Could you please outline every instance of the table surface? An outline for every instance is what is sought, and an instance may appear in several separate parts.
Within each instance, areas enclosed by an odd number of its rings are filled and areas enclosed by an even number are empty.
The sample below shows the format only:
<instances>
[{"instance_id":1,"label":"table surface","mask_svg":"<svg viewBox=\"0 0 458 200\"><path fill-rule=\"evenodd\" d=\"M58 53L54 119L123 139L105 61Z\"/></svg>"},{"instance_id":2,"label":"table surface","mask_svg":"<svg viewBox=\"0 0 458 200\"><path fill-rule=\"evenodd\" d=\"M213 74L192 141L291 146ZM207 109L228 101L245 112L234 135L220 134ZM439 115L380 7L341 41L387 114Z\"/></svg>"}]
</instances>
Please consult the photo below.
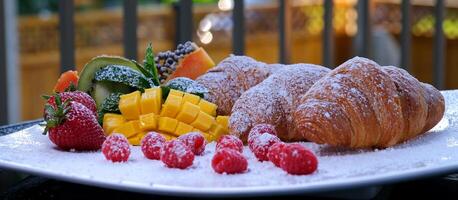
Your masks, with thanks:
<instances>
[{"instance_id":1,"label":"table surface","mask_svg":"<svg viewBox=\"0 0 458 200\"><path fill-rule=\"evenodd\" d=\"M27 176L27 178L23 179L9 187L4 191L0 191L0 199L82 199L98 197L106 199L151 199L152 197L162 199L175 199L176 197L157 196L120 191L76 184L55 180L34 176ZM418 180L383 186L375 189L381 189L373 199L398 199L415 198L440 199L455 199L458 195L458 174L452 174L444 177L434 177L427 179ZM317 194L314 196L292 196L288 198L294 198L327 199L331 199L322 196L336 196L344 198L351 198L364 197L364 195L358 196L359 189L354 191L338 191L334 193L322 194ZM0 127L0 136L15 132L31 126L41 122L43 120L34 120L17 124ZM14 173L14 172L0 170L0 178L2 174ZM283 197L268 197L267 199L285 198Z\"/></svg>"}]
</instances>

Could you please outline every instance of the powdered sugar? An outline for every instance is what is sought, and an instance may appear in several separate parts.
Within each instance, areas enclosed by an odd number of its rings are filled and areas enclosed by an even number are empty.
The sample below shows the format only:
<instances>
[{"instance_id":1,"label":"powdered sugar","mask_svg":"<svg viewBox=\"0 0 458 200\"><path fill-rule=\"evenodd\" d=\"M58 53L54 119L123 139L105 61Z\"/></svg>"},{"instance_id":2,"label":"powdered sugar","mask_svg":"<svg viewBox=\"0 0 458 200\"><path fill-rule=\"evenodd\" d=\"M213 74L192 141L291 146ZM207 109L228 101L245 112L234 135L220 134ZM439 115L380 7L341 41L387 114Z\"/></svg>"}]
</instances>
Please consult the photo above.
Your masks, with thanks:
<instances>
[{"instance_id":1,"label":"powdered sugar","mask_svg":"<svg viewBox=\"0 0 458 200\"><path fill-rule=\"evenodd\" d=\"M443 170L458 169L458 91L443 92L446 99L446 114L440 123L429 133L415 139L388 149L374 150L354 150L337 148L309 143L303 143L317 155L319 162L317 171L311 175L303 176L289 175L269 162L258 162L252 153L245 147L243 154L248 160L248 170L245 174L229 175L216 174L211 167L211 159L213 155L215 142L208 144L203 156L196 156L192 166L186 170L172 169L165 167L161 161L147 160L143 155L139 147L132 147L130 159L125 163L114 164L106 160L100 152L66 152L56 149L46 136L41 135L42 128L37 126L0 138L0 166L24 170L83 183L146 192L168 194L187 193L204 194L217 193L234 194L255 192L292 191L309 192L313 190L341 186L360 185L367 182L378 183L385 180L408 175L425 175Z\"/></svg>"}]
</instances>

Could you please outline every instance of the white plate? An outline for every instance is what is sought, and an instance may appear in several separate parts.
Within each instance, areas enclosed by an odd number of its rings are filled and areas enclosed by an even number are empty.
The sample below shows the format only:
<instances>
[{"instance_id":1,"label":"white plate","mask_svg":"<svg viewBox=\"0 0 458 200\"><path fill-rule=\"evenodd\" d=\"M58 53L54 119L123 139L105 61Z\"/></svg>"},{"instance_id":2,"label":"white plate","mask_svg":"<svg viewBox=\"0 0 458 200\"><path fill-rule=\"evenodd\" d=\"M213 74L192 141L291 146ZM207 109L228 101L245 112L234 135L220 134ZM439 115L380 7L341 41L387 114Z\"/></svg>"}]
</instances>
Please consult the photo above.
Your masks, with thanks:
<instances>
[{"instance_id":1,"label":"white plate","mask_svg":"<svg viewBox=\"0 0 458 200\"><path fill-rule=\"evenodd\" d=\"M289 175L277 168L270 162L258 162L247 148L243 151L249 161L249 169L247 173L235 175L221 175L214 173L209 164L213 153L214 143L208 145L204 155L196 158L192 167L186 170L171 169L167 168L159 161L153 161L145 159L138 147L133 147L131 157L127 163L114 164L105 160L101 152L89 152L83 153L58 151L47 137L41 134L43 128L36 126L0 138L0 167L82 184L147 193L180 196L244 196L322 192L327 191L371 186L428 176L439 175L458 171L458 92L454 91L443 92L446 98L446 114L442 121L432 130L423 136L392 148L381 150L362 150L354 151L321 146L310 143L304 143L318 155L319 163L318 169L313 175L297 176Z\"/></svg>"}]
</instances>

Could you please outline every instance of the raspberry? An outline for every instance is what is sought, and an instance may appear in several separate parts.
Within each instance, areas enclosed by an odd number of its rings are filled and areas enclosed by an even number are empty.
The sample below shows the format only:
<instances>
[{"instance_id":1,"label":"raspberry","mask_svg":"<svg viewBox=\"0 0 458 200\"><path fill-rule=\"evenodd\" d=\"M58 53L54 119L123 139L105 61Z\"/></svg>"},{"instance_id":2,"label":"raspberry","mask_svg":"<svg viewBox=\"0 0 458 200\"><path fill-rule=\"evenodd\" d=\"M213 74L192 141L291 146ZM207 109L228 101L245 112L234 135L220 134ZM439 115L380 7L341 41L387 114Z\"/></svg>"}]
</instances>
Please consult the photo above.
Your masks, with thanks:
<instances>
[{"instance_id":1,"label":"raspberry","mask_svg":"<svg viewBox=\"0 0 458 200\"><path fill-rule=\"evenodd\" d=\"M245 171L246 171L248 163L245 157L239 151L232 149L225 148L218 150L215 154L212 160L212 167L214 171L221 174L224 173L230 174L241 173Z\"/></svg>"},{"instance_id":2,"label":"raspberry","mask_svg":"<svg viewBox=\"0 0 458 200\"><path fill-rule=\"evenodd\" d=\"M141 149L145 157L149 159L156 160L160 160L160 152L163 145L166 141L166 139L162 135L155 132L149 132L142 140L141 145Z\"/></svg>"},{"instance_id":3,"label":"raspberry","mask_svg":"<svg viewBox=\"0 0 458 200\"><path fill-rule=\"evenodd\" d=\"M248 143L250 143L250 140L257 136L258 136L264 133L268 133L276 136L277 134L276 129L275 131L275 126L274 126L270 124L262 123L264 124L258 124L253 127L250 131L248 137Z\"/></svg>"},{"instance_id":4,"label":"raspberry","mask_svg":"<svg viewBox=\"0 0 458 200\"><path fill-rule=\"evenodd\" d=\"M297 175L310 174L314 172L317 168L318 162L316 156L302 145L297 143L291 143L293 144L288 144L284 146L285 147L281 150L280 159L280 168L291 174Z\"/></svg>"},{"instance_id":5,"label":"raspberry","mask_svg":"<svg viewBox=\"0 0 458 200\"><path fill-rule=\"evenodd\" d=\"M231 135L225 135L221 137L220 137L216 145L216 150L227 148L235 150L240 152L241 154L243 151L243 143L238 137Z\"/></svg>"},{"instance_id":6,"label":"raspberry","mask_svg":"<svg viewBox=\"0 0 458 200\"><path fill-rule=\"evenodd\" d=\"M129 143L127 139L124 135L115 133L107 137L107 138L102 145L102 152L107 160L111 160L113 162L124 162L128 160L130 153L130 147Z\"/></svg>"},{"instance_id":7,"label":"raspberry","mask_svg":"<svg viewBox=\"0 0 458 200\"><path fill-rule=\"evenodd\" d=\"M184 135L179 136L178 139L188 146L195 155L200 155L204 152L206 143L205 140L205 138L198 132L191 132Z\"/></svg>"},{"instance_id":8,"label":"raspberry","mask_svg":"<svg viewBox=\"0 0 458 200\"><path fill-rule=\"evenodd\" d=\"M282 150L286 145L286 144L282 142L278 142L269 147L267 155L268 158L275 166L280 167L280 161Z\"/></svg>"},{"instance_id":9,"label":"raspberry","mask_svg":"<svg viewBox=\"0 0 458 200\"><path fill-rule=\"evenodd\" d=\"M194 156L193 152L192 152L188 146L181 141L179 140L172 140L165 143L164 144L161 150L161 160L167 167L174 168L184 169L192 165L193 164Z\"/></svg>"},{"instance_id":10,"label":"raspberry","mask_svg":"<svg viewBox=\"0 0 458 200\"><path fill-rule=\"evenodd\" d=\"M265 132L259 135L255 136L252 136L248 142L248 145L251 151L255 154L256 158L260 161L267 161L268 159L267 154L270 146L271 146L276 143L281 142L281 140L276 136L266 132Z\"/></svg>"}]
</instances>

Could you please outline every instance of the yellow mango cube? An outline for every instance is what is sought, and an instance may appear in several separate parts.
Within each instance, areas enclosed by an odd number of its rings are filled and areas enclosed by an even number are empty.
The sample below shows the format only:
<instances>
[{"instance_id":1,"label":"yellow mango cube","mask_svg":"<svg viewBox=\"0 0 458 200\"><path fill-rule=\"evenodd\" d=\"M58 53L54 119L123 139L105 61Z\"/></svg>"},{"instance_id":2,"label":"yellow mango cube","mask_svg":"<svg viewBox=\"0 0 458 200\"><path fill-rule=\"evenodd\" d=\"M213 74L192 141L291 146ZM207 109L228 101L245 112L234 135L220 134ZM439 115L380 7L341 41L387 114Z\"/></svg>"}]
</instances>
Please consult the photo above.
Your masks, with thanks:
<instances>
[{"instance_id":1,"label":"yellow mango cube","mask_svg":"<svg viewBox=\"0 0 458 200\"><path fill-rule=\"evenodd\" d=\"M221 125L223 128L228 129L229 125L229 116L220 116L222 115L218 116L217 115L216 120L217 124Z\"/></svg>"},{"instance_id":2,"label":"yellow mango cube","mask_svg":"<svg viewBox=\"0 0 458 200\"><path fill-rule=\"evenodd\" d=\"M138 135L135 135L131 137L127 138L129 143L132 145L137 146L141 145L141 141L142 137L141 134L136 134Z\"/></svg>"},{"instance_id":3,"label":"yellow mango cube","mask_svg":"<svg viewBox=\"0 0 458 200\"><path fill-rule=\"evenodd\" d=\"M139 118L140 124L140 129L143 131L147 131L156 130L157 128L158 120L159 116L153 113L148 113L150 114L145 114L140 116Z\"/></svg>"},{"instance_id":4,"label":"yellow mango cube","mask_svg":"<svg viewBox=\"0 0 458 200\"><path fill-rule=\"evenodd\" d=\"M114 129L112 133L118 133L122 134L128 138L133 136L141 132L140 125L140 121L138 120L135 120L124 123L123 125L122 125Z\"/></svg>"},{"instance_id":5,"label":"yellow mango cube","mask_svg":"<svg viewBox=\"0 0 458 200\"><path fill-rule=\"evenodd\" d=\"M122 115L118 114L110 113L106 113L103 117L103 129L105 134L107 135L111 134L114 129L123 124L127 121L125 119Z\"/></svg>"},{"instance_id":6,"label":"yellow mango cube","mask_svg":"<svg viewBox=\"0 0 458 200\"><path fill-rule=\"evenodd\" d=\"M204 112L214 117L216 116L217 105L207 101L203 99L201 99L198 105L199 105L200 109Z\"/></svg>"},{"instance_id":7,"label":"yellow mango cube","mask_svg":"<svg viewBox=\"0 0 458 200\"><path fill-rule=\"evenodd\" d=\"M160 114L161 107L162 103L162 91L160 87L155 87L153 88L145 89L145 92L142 94L141 99L141 112L142 114L146 114L151 113Z\"/></svg>"},{"instance_id":8,"label":"yellow mango cube","mask_svg":"<svg viewBox=\"0 0 458 200\"><path fill-rule=\"evenodd\" d=\"M206 113L201 111L198 115L196 119L190 124L194 127L202 131L206 131L209 130L212 124L215 123L215 119L213 117Z\"/></svg>"},{"instance_id":9,"label":"yellow mango cube","mask_svg":"<svg viewBox=\"0 0 458 200\"><path fill-rule=\"evenodd\" d=\"M215 138L215 140L219 139L222 135L224 135L228 134L227 130L221 125L216 123L212 125L208 132L210 134Z\"/></svg>"},{"instance_id":10,"label":"yellow mango cube","mask_svg":"<svg viewBox=\"0 0 458 200\"><path fill-rule=\"evenodd\" d=\"M178 113L180 110L182 102L182 97L171 95L169 95L166 100L161 111L161 116L175 118Z\"/></svg>"},{"instance_id":11,"label":"yellow mango cube","mask_svg":"<svg viewBox=\"0 0 458 200\"><path fill-rule=\"evenodd\" d=\"M170 91L167 98L172 95L172 96L176 96L183 97L184 93L185 92L179 91L181 90L170 89Z\"/></svg>"},{"instance_id":12,"label":"yellow mango cube","mask_svg":"<svg viewBox=\"0 0 458 200\"><path fill-rule=\"evenodd\" d=\"M159 120L159 126L158 130L162 132L169 133L174 133L176 128L178 124L178 120L174 119L175 118L164 117L160 117Z\"/></svg>"},{"instance_id":13,"label":"yellow mango cube","mask_svg":"<svg viewBox=\"0 0 458 200\"><path fill-rule=\"evenodd\" d=\"M193 127L192 126L182 122L178 122L178 123L177 127L175 131L175 135L179 136L193 131Z\"/></svg>"},{"instance_id":14,"label":"yellow mango cube","mask_svg":"<svg viewBox=\"0 0 458 200\"><path fill-rule=\"evenodd\" d=\"M140 111L140 105L141 95L140 91L136 91L131 93L123 95L120 96L119 104L119 108L122 114L126 120L134 120L138 119L141 112Z\"/></svg>"},{"instance_id":15,"label":"yellow mango cube","mask_svg":"<svg viewBox=\"0 0 458 200\"><path fill-rule=\"evenodd\" d=\"M192 103L193 104L198 105L199 101L200 101L200 97L196 95L189 93L184 93L183 99L183 103L186 102Z\"/></svg>"},{"instance_id":16,"label":"yellow mango cube","mask_svg":"<svg viewBox=\"0 0 458 200\"><path fill-rule=\"evenodd\" d=\"M176 119L182 122L189 124L193 122L196 118L200 112L200 110L198 106L189 102L185 102L182 107L180 111L176 117Z\"/></svg>"},{"instance_id":17,"label":"yellow mango cube","mask_svg":"<svg viewBox=\"0 0 458 200\"><path fill-rule=\"evenodd\" d=\"M212 135L208 133L202 132L200 132L207 142L208 143L213 142L211 141L215 141L215 137Z\"/></svg>"}]
</instances>

